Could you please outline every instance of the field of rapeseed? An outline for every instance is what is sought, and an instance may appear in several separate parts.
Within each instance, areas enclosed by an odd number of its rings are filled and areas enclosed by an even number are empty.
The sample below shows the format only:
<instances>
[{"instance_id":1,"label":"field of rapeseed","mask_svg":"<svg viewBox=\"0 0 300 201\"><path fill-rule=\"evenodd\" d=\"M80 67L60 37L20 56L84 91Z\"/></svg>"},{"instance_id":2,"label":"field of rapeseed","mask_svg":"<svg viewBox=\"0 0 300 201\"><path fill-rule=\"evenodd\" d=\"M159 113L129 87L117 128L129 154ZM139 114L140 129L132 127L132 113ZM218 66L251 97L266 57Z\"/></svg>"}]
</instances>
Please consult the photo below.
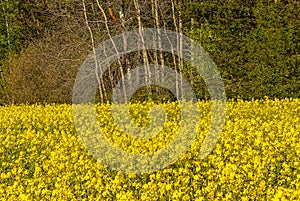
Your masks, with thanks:
<instances>
[{"instance_id":1,"label":"field of rapeseed","mask_svg":"<svg viewBox=\"0 0 300 201\"><path fill-rule=\"evenodd\" d=\"M209 104L205 102L199 102L201 117L196 139L187 153L170 166L152 173L144 174L127 174L108 168L93 158L85 148L74 128L71 105L38 105L4 106L0 108L0 200L102 200L222 200L299 200L300 194L300 99L270 100L266 99L254 101L228 101L226 108L226 121L223 132L214 150L209 156L202 160L198 158L199 149L207 131L210 119L210 111ZM99 126L104 130L108 139L117 146L127 151L142 154L160 149L172 140L174 131L179 126L178 122L180 114L176 104L169 104L162 106L166 108L168 121L161 133L155 136L153 140L135 140L120 132L110 117L109 105L97 105ZM148 106L134 105L130 108L135 122L143 126L150 122L147 115L138 115L147 110Z\"/></svg>"}]
</instances>

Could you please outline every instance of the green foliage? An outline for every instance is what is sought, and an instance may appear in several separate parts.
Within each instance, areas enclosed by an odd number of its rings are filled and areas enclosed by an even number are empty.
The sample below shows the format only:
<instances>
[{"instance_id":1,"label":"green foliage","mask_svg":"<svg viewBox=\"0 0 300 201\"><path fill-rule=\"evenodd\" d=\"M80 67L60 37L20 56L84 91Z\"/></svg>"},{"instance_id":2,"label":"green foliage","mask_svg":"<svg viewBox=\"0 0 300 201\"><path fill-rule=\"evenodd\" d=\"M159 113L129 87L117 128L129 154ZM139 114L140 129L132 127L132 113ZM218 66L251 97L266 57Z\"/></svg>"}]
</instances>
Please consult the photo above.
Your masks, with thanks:
<instances>
[{"instance_id":1,"label":"green foliage","mask_svg":"<svg viewBox=\"0 0 300 201\"><path fill-rule=\"evenodd\" d=\"M7 69L5 63L9 56L10 55L17 55L32 42L37 39L42 38L45 31L50 25L51 20L50 19L52 16L47 12L48 8L47 4L43 1L39 1L35 0L31 1L25 0L1 0L0 3L0 72L5 71L3 72L9 73L9 69ZM2 72L0 75L0 97L1 101L0 102L7 101L6 82Z\"/></svg>"},{"instance_id":2,"label":"green foliage","mask_svg":"<svg viewBox=\"0 0 300 201\"><path fill-rule=\"evenodd\" d=\"M50 18L52 17L48 11L48 5L42 1L43 2L34 0L33 1L23 0L16 0L12 1L8 0L0 0L0 7L1 8L0 15L0 49L2 57L1 56L0 60L3 60L4 56L10 53L19 53L23 47L34 40L42 37L45 29L50 26Z\"/></svg>"},{"instance_id":3,"label":"green foliage","mask_svg":"<svg viewBox=\"0 0 300 201\"><path fill-rule=\"evenodd\" d=\"M185 20L185 33L199 42L210 55L217 65L225 82L227 94L228 98L235 98L239 97L244 99L261 98L265 96L282 98L285 97L299 97L300 82L299 65L299 1L291 1L287 3L282 2L252 1L192 1L183 8Z\"/></svg>"}]
</instances>

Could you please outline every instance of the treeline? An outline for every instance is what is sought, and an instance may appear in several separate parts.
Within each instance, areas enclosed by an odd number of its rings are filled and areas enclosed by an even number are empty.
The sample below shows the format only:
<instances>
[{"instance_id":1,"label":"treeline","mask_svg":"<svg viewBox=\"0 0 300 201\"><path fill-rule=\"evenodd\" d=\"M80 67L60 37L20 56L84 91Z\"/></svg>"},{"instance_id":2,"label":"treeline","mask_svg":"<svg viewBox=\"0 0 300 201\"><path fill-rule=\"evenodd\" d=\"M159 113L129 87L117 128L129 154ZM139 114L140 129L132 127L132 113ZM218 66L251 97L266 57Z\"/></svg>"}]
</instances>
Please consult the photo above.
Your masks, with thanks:
<instances>
[{"instance_id":1,"label":"treeline","mask_svg":"<svg viewBox=\"0 0 300 201\"><path fill-rule=\"evenodd\" d=\"M0 100L0 104L11 103L30 103L41 102L70 103L72 99L72 89L77 72L84 59L97 45L115 35L135 29L140 30L144 28L158 28L175 31L183 34L199 42L215 62L223 79L227 97L249 99L267 96L271 98L300 97L299 37L300 37L299 1L295 0L286 1L256 0L243 1L191 0L187 1L169 0L151 0L147 1L133 0L118 0L114 1L102 0L58 0L54 1L40 0L0 0ZM209 95L201 78L180 58L158 51L141 51L131 54L114 63L99 84L98 97L100 101L108 100L111 96L111 90L116 84L118 80L132 69L145 64L154 64L167 65L177 70L179 74L187 78L191 83L199 98L207 99ZM157 86L150 89L142 89L139 93L135 93L135 98L164 98L166 93L169 98L175 98L169 93ZM179 89L181 80L176 80Z\"/></svg>"}]
</instances>

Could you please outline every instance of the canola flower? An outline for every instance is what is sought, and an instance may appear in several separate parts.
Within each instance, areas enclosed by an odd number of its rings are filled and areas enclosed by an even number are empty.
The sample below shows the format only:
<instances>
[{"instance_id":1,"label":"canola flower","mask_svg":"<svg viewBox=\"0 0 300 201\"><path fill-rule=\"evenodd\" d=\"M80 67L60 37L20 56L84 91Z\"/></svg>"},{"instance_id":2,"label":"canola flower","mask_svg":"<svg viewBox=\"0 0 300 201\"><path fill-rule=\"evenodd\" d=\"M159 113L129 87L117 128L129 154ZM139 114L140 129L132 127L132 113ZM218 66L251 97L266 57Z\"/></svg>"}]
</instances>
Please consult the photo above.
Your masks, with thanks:
<instances>
[{"instance_id":1,"label":"canola flower","mask_svg":"<svg viewBox=\"0 0 300 201\"><path fill-rule=\"evenodd\" d=\"M256 200L300 200L300 99L266 100L241 101L228 101L226 108L226 123L222 134L212 153L202 160L198 159L198 154L209 125L210 117L210 104L206 102L199 102L201 117L196 139L187 153L167 168L148 174L127 174L110 169L94 159L85 148L74 127L72 113L72 106L67 104L4 106L0 107L0 200L120 200ZM143 154L156 151L167 145L173 138L179 126L180 114L177 103L161 105L165 109L167 121L164 128L151 139L135 139L125 133L117 126L112 118L109 105L97 105L98 123L111 143L128 152ZM153 103L133 104L130 110L134 122L141 126L149 125L149 117L148 112Z\"/></svg>"}]
</instances>

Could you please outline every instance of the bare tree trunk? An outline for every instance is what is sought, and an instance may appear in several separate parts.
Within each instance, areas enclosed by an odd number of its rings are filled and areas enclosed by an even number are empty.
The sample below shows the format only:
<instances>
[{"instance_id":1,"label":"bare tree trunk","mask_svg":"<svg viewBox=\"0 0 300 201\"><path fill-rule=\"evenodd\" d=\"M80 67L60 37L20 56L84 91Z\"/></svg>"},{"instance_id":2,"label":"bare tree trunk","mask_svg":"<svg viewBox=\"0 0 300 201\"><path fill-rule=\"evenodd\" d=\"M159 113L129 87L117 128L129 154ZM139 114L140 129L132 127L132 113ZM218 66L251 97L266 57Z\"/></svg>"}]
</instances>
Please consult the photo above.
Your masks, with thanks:
<instances>
[{"instance_id":1,"label":"bare tree trunk","mask_svg":"<svg viewBox=\"0 0 300 201\"><path fill-rule=\"evenodd\" d=\"M191 70L188 71L189 75L189 79L191 83L191 86L195 85L194 84L194 80L195 80L193 76L193 72L192 74ZM191 18L191 29L192 33L194 29L194 25L195 23L194 18ZM191 63L194 63L194 59L192 55L191 59ZM192 51L193 53L193 48Z\"/></svg>"},{"instance_id":2,"label":"bare tree trunk","mask_svg":"<svg viewBox=\"0 0 300 201\"><path fill-rule=\"evenodd\" d=\"M141 41L144 46L145 43L143 33L143 27L141 19L141 12L140 7L137 1L138 0L134 0L134 4L137 12L137 17L139 30L139 34L141 38ZM143 62L145 66L145 72L146 74L145 79L147 86L149 83L149 79L151 75L150 76L149 61L147 53L147 50L145 48L142 50L142 54Z\"/></svg>"},{"instance_id":3,"label":"bare tree trunk","mask_svg":"<svg viewBox=\"0 0 300 201\"><path fill-rule=\"evenodd\" d=\"M123 57L123 62L122 62L124 67L126 67L127 72L130 83L130 86L132 86L132 82L133 80L131 78L131 67L130 60L129 56L125 54ZM124 0L122 0L121 3L121 8L119 12L121 23L122 30L120 31L124 32L126 31L125 24L125 15L124 10L125 6L124 4ZM124 51L126 54L127 50L127 39L125 35L123 35L123 41Z\"/></svg>"},{"instance_id":4,"label":"bare tree trunk","mask_svg":"<svg viewBox=\"0 0 300 201\"><path fill-rule=\"evenodd\" d=\"M4 21L5 20L6 29L7 39L7 44L10 45L11 41L10 43L10 38L9 23L7 17L6 10L4 5L3 0L1 0L2 7L3 13L5 17Z\"/></svg>"},{"instance_id":5,"label":"bare tree trunk","mask_svg":"<svg viewBox=\"0 0 300 201\"><path fill-rule=\"evenodd\" d=\"M160 27L159 9L158 0L154 0L155 8L155 14L156 28L159 29ZM163 57L163 53L164 52L160 51L160 62L163 67L165 64L164 55ZM162 49L161 40L160 34L161 34L160 30L158 30L159 37L158 38L159 49L161 50Z\"/></svg>"},{"instance_id":6,"label":"bare tree trunk","mask_svg":"<svg viewBox=\"0 0 300 201\"><path fill-rule=\"evenodd\" d=\"M6 29L7 41L8 47L11 43L10 38L9 23L9 20L8 20L6 11L5 6L3 2L3 0L1 0L2 8L4 16L5 23ZM10 98L9 97L8 91L6 89L6 81L4 75L3 69L0 69L0 78L4 83L3 82L3 87L2 87L6 96L7 100L9 101ZM14 101L13 96L10 101L10 103L14 103Z\"/></svg>"},{"instance_id":7,"label":"bare tree trunk","mask_svg":"<svg viewBox=\"0 0 300 201\"><path fill-rule=\"evenodd\" d=\"M161 37L160 24L159 9L158 0L154 0L154 7L155 15L154 13L155 21L155 25L158 30L157 33L158 31L158 43L159 53L158 51L159 55L160 65L164 66L165 64L164 56L162 50L162 44ZM164 75L159 75L161 76L161 80L159 81L165 82L165 75L163 74ZM159 77L158 78L159 80Z\"/></svg>"},{"instance_id":8,"label":"bare tree trunk","mask_svg":"<svg viewBox=\"0 0 300 201\"><path fill-rule=\"evenodd\" d=\"M175 67L176 79L176 96L179 97L179 89L178 78L177 63L176 59L174 55L174 51L172 50L174 66ZM171 1L172 5L172 14L174 26L175 28L175 30L178 34L179 30L177 24L177 19L175 13L175 5L174 0ZM178 35L177 36L177 50L181 49L180 48L180 39ZM180 67L179 65L181 57L180 58L180 54L179 52L178 61L179 70L178 68L179 72L180 71Z\"/></svg>"},{"instance_id":9,"label":"bare tree trunk","mask_svg":"<svg viewBox=\"0 0 300 201\"><path fill-rule=\"evenodd\" d=\"M154 58L155 70L154 68L155 76L155 80L158 81L159 79L159 73L158 75L156 64L157 66L159 62L158 61L158 51L156 50L155 49L153 54ZM154 23L156 28L158 28L156 22L156 17L155 19L156 14L156 10L154 0L151 0L152 15L154 18ZM153 43L154 45L157 41L157 37L159 36L156 35L154 36L153 37Z\"/></svg>"},{"instance_id":10,"label":"bare tree trunk","mask_svg":"<svg viewBox=\"0 0 300 201\"><path fill-rule=\"evenodd\" d=\"M105 89L105 88L102 81L99 77L98 70L99 68L97 59L95 46L93 33L91 27L89 25L87 13L86 7L85 0L82 0L83 6L84 16L86 24L90 34L91 40L92 45L93 53L94 60L96 67L95 71L97 80L98 81L98 85L100 96L101 102L104 102L104 99L102 91L102 86L104 91ZM105 93L104 93L105 95L107 94Z\"/></svg>"},{"instance_id":11,"label":"bare tree trunk","mask_svg":"<svg viewBox=\"0 0 300 201\"><path fill-rule=\"evenodd\" d=\"M180 0L178 4L179 6L179 33L180 37L179 44L179 58L178 56L179 62L180 78L180 84L181 96L183 100L184 98L183 81L183 70L184 66L183 55L183 25L181 17L181 3Z\"/></svg>"},{"instance_id":12,"label":"bare tree trunk","mask_svg":"<svg viewBox=\"0 0 300 201\"><path fill-rule=\"evenodd\" d=\"M111 68L108 68L108 73L110 88L113 89L114 85L114 78L112 73ZM92 9L94 16L96 16L96 12L95 8L96 9L92 3ZM99 22L96 22L96 23L98 30L100 30L103 28L101 27ZM105 56L107 56L105 50L104 51Z\"/></svg>"},{"instance_id":13,"label":"bare tree trunk","mask_svg":"<svg viewBox=\"0 0 300 201\"><path fill-rule=\"evenodd\" d=\"M183 26L181 18L181 13L180 8L181 4L179 0L178 2L179 10L179 15L180 16L176 17L175 12L175 0L171 0L172 8L173 23L174 23L175 30L178 34L177 37L177 41L178 59L178 63L179 77L179 81L176 72L176 86L179 85L181 86L176 88L177 89L180 91L180 95L182 99L184 99L183 80L183 73L184 63L182 58L183 56Z\"/></svg>"},{"instance_id":14,"label":"bare tree trunk","mask_svg":"<svg viewBox=\"0 0 300 201\"><path fill-rule=\"evenodd\" d=\"M121 75L121 78L124 79L124 75L122 63L120 59L119 60L120 56L120 53L119 53L115 43L112 39L112 38L108 24L108 20L104 10L102 6L100 5L99 0L95 0L97 1L97 4L102 13L105 20L105 24L109 37L110 38L116 52L118 59L118 63ZM125 102L127 102L126 87L124 84L122 85L123 89Z\"/></svg>"}]
</instances>

